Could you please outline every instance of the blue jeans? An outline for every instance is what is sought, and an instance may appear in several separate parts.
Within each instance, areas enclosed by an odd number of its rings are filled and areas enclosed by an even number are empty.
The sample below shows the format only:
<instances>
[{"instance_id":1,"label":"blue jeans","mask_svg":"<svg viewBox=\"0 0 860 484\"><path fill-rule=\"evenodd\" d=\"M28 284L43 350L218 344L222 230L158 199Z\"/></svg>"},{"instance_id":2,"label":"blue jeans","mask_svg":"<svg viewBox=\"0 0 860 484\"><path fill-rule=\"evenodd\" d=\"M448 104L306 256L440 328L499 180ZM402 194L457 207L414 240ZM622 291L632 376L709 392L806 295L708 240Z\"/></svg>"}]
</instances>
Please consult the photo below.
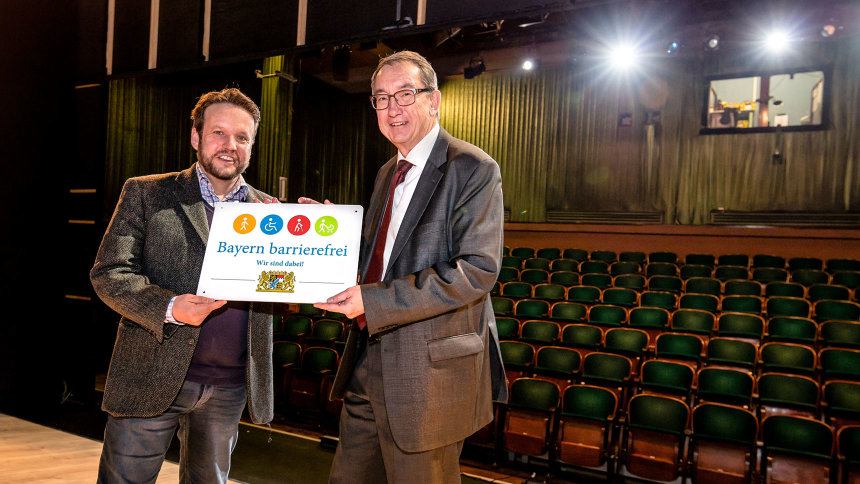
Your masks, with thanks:
<instances>
[{"instance_id":1,"label":"blue jeans","mask_svg":"<svg viewBox=\"0 0 860 484\"><path fill-rule=\"evenodd\" d=\"M226 483L230 465L231 454L236 444L238 436L238 424L246 402L246 385L215 386L185 381L177 397L168 409L161 415L147 418L128 417L118 418L108 416L98 475L98 483L154 483L157 477L173 437L177 430L180 443L180 483Z\"/></svg>"}]
</instances>

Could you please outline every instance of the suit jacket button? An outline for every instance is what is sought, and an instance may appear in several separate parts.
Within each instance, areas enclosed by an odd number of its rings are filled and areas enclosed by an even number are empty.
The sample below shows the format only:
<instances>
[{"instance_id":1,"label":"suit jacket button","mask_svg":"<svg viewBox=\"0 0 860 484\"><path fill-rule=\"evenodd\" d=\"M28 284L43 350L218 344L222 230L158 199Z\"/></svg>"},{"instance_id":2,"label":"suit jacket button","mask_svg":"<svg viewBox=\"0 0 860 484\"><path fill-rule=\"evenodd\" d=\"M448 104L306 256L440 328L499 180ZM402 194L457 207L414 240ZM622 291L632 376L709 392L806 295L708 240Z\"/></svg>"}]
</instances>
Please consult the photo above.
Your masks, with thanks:
<instances>
[{"instance_id":1,"label":"suit jacket button","mask_svg":"<svg viewBox=\"0 0 860 484\"><path fill-rule=\"evenodd\" d=\"M187 341L187 342L189 345L193 345L195 344L195 340L193 338L189 338Z\"/></svg>"}]
</instances>

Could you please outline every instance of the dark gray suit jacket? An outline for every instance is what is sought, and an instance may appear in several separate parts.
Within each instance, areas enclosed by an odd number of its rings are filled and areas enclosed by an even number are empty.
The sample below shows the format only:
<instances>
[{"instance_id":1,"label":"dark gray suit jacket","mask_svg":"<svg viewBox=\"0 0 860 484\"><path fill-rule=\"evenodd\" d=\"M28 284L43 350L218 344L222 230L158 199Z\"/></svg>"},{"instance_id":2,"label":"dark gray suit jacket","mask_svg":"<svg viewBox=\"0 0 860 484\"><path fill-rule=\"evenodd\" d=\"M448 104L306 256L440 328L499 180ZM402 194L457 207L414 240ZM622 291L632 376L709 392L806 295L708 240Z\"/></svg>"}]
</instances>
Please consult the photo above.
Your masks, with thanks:
<instances>
[{"instance_id":1,"label":"dark gray suit jacket","mask_svg":"<svg viewBox=\"0 0 860 484\"><path fill-rule=\"evenodd\" d=\"M391 431L398 446L408 452L424 451L463 440L493 419L493 400L507 401L507 389L489 293L495 283L500 266L503 241L503 207L500 172L497 163L482 150L441 131L419 180L394 244L384 282L362 285L361 290L369 334L380 339L383 367L381 375ZM398 160L394 157L380 169L365 220L362 242L361 271L363 281L386 200L388 188ZM350 332L332 393L333 398L342 393L352 373L358 332L355 325Z\"/></svg>"},{"instance_id":2,"label":"dark gray suit jacket","mask_svg":"<svg viewBox=\"0 0 860 484\"><path fill-rule=\"evenodd\" d=\"M194 166L181 172L137 177L126 181L114 214L103 239L90 275L95 291L106 304L121 315L103 398L103 410L114 416L150 417L163 413L175 398L185 378L201 328L192 326L164 325L165 313L171 297L196 292L209 232L204 203ZM248 389L248 409L253 422L268 423L273 418L272 346L272 303L253 303L250 308L246 378ZM267 197L262 192L249 187L248 202Z\"/></svg>"}]
</instances>

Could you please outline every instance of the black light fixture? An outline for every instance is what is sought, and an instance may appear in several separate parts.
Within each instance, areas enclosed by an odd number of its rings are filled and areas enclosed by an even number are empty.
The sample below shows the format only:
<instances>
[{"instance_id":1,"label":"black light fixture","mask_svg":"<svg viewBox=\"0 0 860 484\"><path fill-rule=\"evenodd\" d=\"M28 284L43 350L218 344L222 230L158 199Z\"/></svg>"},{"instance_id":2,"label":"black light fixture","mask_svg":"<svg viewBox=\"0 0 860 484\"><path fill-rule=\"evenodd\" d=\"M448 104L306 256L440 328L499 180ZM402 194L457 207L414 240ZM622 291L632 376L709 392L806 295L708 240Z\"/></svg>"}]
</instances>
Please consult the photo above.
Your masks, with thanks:
<instances>
[{"instance_id":1,"label":"black light fixture","mask_svg":"<svg viewBox=\"0 0 860 484\"><path fill-rule=\"evenodd\" d=\"M332 66L333 80L338 81L345 82L349 80L349 70L351 51L349 45L340 45L342 46L335 47L332 56Z\"/></svg>"},{"instance_id":2,"label":"black light fixture","mask_svg":"<svg viewBox=\"0 0 860 484\"><path fill-rule=\"evenodd\" d=\"M705 39L704 46L705 50L710 51L714 51L718 49L720 45L721 40L719 35L712 33Z\"/></svg>"},{"instance_id":3,"label":"black light fixture","mask_svg":"<svg viewBox=\"0 0 860 484\"><path fill-rule=\"evenodd\" d=\"M481 57L475 57L470 60L469 66L464 68L464 79L471 79L485 72L486 68L484 61Z\"/></svg>"}]
</instances>

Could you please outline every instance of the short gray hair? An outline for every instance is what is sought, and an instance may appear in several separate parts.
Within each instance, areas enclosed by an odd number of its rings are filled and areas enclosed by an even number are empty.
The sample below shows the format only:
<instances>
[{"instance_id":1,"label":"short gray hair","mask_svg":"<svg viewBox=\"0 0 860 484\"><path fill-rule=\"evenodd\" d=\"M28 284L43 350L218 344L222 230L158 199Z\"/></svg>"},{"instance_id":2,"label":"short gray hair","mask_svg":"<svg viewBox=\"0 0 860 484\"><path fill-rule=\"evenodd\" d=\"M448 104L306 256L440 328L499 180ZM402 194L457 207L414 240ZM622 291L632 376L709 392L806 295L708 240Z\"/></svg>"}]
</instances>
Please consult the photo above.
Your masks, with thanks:
<instances>
[{"instance_id":1,"label":"short gray hair","mask_svg":"<svg viewBox=\"0 0 860 484\"><path fill-rule=\"evenodd\" d=\"M419 68L421 80L425 85L425 87L429 87L435 90L438 88L437 76L432 66L426 58L414 51L400 51L389 55L380 59L378 65L371 78L371 90L373 93L376 78L380 70L385 66L400 63L411 63Z\"/></svg>"}]
</instances>

